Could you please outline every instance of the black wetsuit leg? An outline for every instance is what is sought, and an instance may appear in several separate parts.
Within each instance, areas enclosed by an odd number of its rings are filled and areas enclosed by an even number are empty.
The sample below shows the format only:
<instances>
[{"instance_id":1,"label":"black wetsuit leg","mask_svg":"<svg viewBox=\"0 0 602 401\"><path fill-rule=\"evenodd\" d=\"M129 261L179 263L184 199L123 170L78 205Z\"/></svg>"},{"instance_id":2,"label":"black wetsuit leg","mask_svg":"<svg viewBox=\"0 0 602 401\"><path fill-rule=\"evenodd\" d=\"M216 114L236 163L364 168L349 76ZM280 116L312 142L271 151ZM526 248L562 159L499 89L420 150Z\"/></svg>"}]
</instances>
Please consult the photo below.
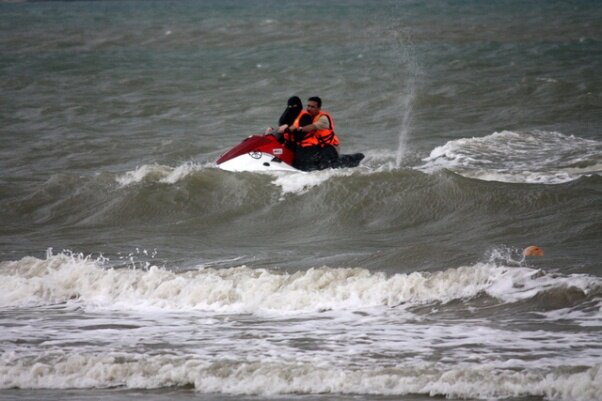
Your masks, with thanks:
<instances>
[{"instance_id":1,"label":"black wetsuit leg","mask_svg":"<svg viewBox=\"0 0 602 401\"><path fill-rule=\"evenodd\" d=\"M318 165L318 169L320 170L328 168L335 168L337 164L338 157L338 153L336 149L332 146L325 146L320 149Z\"/></svg>"},{"instance_id":2,"label":"black wetsuit leg","mask_svg":"<svg viewBox=\"0 0 602 401\"><path fill-rule=\"evenodd\" d=\"M311 146L313 147L300 147L296 149L294 158L293 167L304 171L308 171L317 170L320 148Z\"/></svg>"},{"instance_id":3,"label":"black wetsuit leg","mask_svg":"<svg viewBox=\"0 0 602 401\"><path fill-rule=\"evenodd\" d=\"M305 171L321 170L334 167L336 166L338 158L338 154L335 148L331 146L322 147L318 146L313 146L309 147L299 148L295 151L295 157L293 165L296 168Z\"/></svg>"}]
</instances>

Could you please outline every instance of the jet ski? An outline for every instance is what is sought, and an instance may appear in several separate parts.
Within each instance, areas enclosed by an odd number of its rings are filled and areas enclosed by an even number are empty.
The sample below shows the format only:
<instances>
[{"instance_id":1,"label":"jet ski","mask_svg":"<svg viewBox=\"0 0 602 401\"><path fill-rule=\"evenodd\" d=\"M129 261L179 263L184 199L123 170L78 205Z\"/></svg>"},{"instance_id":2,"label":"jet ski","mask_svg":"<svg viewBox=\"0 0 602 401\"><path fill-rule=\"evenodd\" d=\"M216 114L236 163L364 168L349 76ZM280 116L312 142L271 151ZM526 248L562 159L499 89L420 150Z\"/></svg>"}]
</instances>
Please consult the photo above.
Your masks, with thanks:
<instances>
[{"instance_id":1,"label":"jet ski","mask_svg":"<svg viewBox=\"0 0 602 401\"><path fill-rule=\"evenodd\" d=\"M237 172L264 172L274 171L297 172L305 172L292 166L294 163L294 152L283 144L272 134L265 135L251 135L218 158L216 162L218 168L228 171ZM340 155L338 159L330 164L327 168L346 168L357 167L364 156L361 152L356 154Z\"/></svg>"}]
</instances>

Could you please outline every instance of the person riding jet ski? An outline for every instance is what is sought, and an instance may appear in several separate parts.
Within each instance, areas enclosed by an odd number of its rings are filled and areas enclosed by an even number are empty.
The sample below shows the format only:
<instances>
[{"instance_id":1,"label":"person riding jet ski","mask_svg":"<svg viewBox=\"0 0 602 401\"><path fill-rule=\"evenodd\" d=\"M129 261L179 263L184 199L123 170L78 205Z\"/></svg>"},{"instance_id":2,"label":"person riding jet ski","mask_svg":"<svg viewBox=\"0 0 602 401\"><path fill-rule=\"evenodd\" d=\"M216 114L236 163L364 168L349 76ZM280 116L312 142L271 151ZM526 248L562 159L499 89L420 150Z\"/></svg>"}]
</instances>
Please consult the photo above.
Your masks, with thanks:
<instances>
[{"instance_id":1,"label":"person riding jet ski","mask_svg":"<svg viewBox=\"0 0 602 401\"><path fill-rule=\"evenodd\" d=\"M291 97L288 102L287 108L279 120L280 126L278 132L282 134L282 140L294 153L293 167L304 171L321 170L328 168L336 168L350 165L356 165L364 158L363 154L347 155L339 156L339 141L334 131L334 122L331 116L326 112L321 110L322 102L319 97L312 97L308 99L306 110L299 110L302 101L297 97ZM291 125L290 120L296 113L297 115Z\"/></svg>"},{"instance_id":2,"label":"person riding jet ski","mask_svg":"<svg viewBox=\"0 0 602 401\"><path fill-rule=\"evenodd\" d=\"M334 121L329 114L321 110L322 100L318 97L308 98L307 109L303 109L302 103L299 97L293 96L288 99L286 108L278 120L279 126L277 130L270 128L266 129L265 134L270 134L294 153L293 167L305 171L322 170L328 168L356 167L364 157L362 153L339 155L339 141L334 131Z\"/></svg>"}]
</instances>

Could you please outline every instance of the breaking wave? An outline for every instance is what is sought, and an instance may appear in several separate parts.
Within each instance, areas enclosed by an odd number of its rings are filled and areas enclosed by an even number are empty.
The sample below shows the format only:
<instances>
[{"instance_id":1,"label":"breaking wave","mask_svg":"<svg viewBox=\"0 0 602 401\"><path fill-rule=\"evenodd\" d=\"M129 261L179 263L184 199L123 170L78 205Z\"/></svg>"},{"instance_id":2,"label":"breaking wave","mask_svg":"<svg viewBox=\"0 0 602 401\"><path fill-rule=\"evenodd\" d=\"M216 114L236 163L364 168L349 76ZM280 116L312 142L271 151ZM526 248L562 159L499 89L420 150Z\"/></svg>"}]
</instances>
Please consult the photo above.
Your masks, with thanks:
<instances>
[{"instance_id":1,"label":"breaking wave","mask_svg":"<svg viewBox=\"0 0 602 401\"><path fill-rule=\"evenodd\" d=\"M116 181L123 187L142 182L146 180L155 181L162 183L171 184L175 183L193 173L204 169L208 167L208 165L195 163L191 162L187 162L175 168L167 166L155 164L149 165L144 165L136 168L135 170L126 172L116 177Z\"/></svg>"},{"instance_id":2,"label":"breaking wave","mask_svg":"<svg viewBox=\"0 0 602 401\"><path fill-rule=\"evenodd\" d=\"M428 158L423 159L424 164L416 168L426 172L430 172L447 169L466 177L489 181L517 183L558 184L575 180L585 176L602 175L602 141L589 140L554 132L536 130L525 132L502 131L480 138L464 138L451 141L432 150Z\"/></svg>"},{"instance_id":3,"label":"breaking wave","mask_svg":"<svg viewBox=\"0 0 602 401\"><path fill-rule=\"evenodd\" d=\"M118 175L114 178L121 188L141 183L151 183L174 184L191 176L196 173L212 169L228 175L234 173L219 171L214 163L204 163L186 162L176 167L154 164L140 166L133 170ZM312 188L320 185L334 177L345 177L354 174L371 174L376 171L371 167L362 166L354 169L329 169L310 173L282 172L269 172L235 173L239 174L249 174L266 176L270 178L272 185L279 187L282 195L291 194L303 194ZM391 169L390 164L375 170L379 171L384 168Z\"/></svg>"},{"instance_id":4,"label":"breaking wave","mask_svg":"<svg viewBox=\"0 0 602 401\"><path fill-rule=\"evenodd\" d=\"M330 310L349 310L380 306L392 307L404 304L409 306L436 302L441 303L477 297L484 294L501 302L516 302L554 291L577 291L585 296L599 295L602 285L599 278L578 274L566 276L548 273L527 267L498 266L493 263L482 263L434 272L418 272L388 275L361 268L341 268L321 267L290 273L277 270L255 269L244 266L220 269L200 267L196 270L176 271L151 265L146 268L111 268L105 258L96 259L65 253L53 255L50 251L46 259L27 257L20 260L0 263L0 307L16 307L74 302L87 308L133 309L197 310L220 313L293 314Z\"/></svg>"},{"instance_id":5,"label":"breaking wave","mask_svg":"<svg viewBox=\"0 0 602 401\"><path fill-rule=\"evenodd\" d=\"M572 368L509 370L502 370L486 366L442 369L435 365L424 364L416 366L394 366L387 368L354 369L309 363L275 362L257 360L241 362L224 360L209 361L191 356L144 356L133 354L68 354L57 352L23 358L9 352L0 356L0 388L96 388L121 387L142 389L178 386L191 386L203 393L249 394L270 395L295 393L300 394L325 393L397 395L411 394L484 399L526 396L543 396L550 399L575 400L596 400L602 393L602 366L598 365L587 369Z\"/></svg>"}]
</instances>

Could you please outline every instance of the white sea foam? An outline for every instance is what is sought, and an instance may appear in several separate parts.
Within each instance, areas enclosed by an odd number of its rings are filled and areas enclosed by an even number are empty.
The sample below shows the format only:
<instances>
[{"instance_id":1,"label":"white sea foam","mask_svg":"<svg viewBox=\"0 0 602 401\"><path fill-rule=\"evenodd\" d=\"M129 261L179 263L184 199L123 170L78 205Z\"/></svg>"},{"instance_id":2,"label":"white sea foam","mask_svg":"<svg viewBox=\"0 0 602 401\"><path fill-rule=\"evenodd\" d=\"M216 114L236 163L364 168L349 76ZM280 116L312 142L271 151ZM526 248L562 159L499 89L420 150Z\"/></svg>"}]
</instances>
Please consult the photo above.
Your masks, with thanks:
<instances>
[{"instance_id":1,"label":"white sea foam","mask_svg":"<svg viewBox=\"0 0 602 401\"><path fill-rule=\"evenodd\" d=\"M548 311L541 314L549 321L570 321L583 327L602 328L602 299L599 299L589 304L586 310L581 306Z\"/></svg>"},{"instance_id":2,"label":"white sea foam","mask_svg":"<svg viewBox=\"0 0 602 401\"><path fill-rule=\"evenodd\" d=\"M382 151L366 151L366 157L361 166L354 168L328 169L319 171L301 172L257 171L256 174L261 174L272 177L271 183L280 188L283 197L288 194L301 195L313 188L324 184L333 178L350 176L354 174L372 174L376 172L389 171L397 169L395 162L396 153L384 150ZM154 164L144 165L116 176L117 183L122 187L144 182L154 182L168 184L174 184L197 172L216 168L214 163L202 163L186 162L176 167Z\"/></svg>"},{"instance_id":3,"label":"white sea foam","mask_svg":"<svg viewBox=\"0 0 602 401\"><path fill-rule=\"evenodd\" d=\"M467 177L490 181L521 183L556 184L572 181L584 176L602 175L602 142L584 139L555 132L540 131L522 132L503 131L479 138L464 138L449 142L432 150L429 156L422 160L426 163L416 168L426 172L432 172L445 168Z\"/></svg>"},{"instance_id":4,"label":"white sea foam","mask_svg":"<svg viewBox=\"0 0 602 401\"><path fill-rule=\"evenodd\" d=\"M545 325L526 329L512 319L491 324L496 318L468 314L446 315L458 302L451 302L450 309L440 303L471 300L486 294L502 303L510 303L569 288L589 296L589 304L597 303L601 279L585 275L560 275L520 266L499 266L506 258L496 254L489 262L439 271L389 275L360 268L316 268L294 273L244 267L216 269L204 268L180 272L152 266L146 269L112 268L109 260L48 251L46 259L27 257L16 261L0 263L0 307L22 312L6 315L0 337L0 388L100 388L120 386L141 389L191 385L199 392L208 393L273 395L286 394L344 393L386 395L421 394L484 399L531 396L562 400L598 400L602 392L602 354L595 331L546 330ZM431 311L426 315L416 311L426 307ZM559 319L575 318L567 311ZM438 309L449 311L439 316Z\"/></svg>"},{"instance_id":5,"label":"white sea foam","mask_svg":"<svg viewBox=\"0 0 602 401\"><path fill-rule=\"evenodd\" d=\"M359 167L352 168L328 169L306 173L291 173L277 172L268 174L276 177L271 183L281 188L282 195L293 194L300 195L333 179L355 175L368 175L385 171L392 171L398 169L395 160L398 154L390 150L369 150L364 153L365 157Z\"/></svg>"},{"instance_id":6,"label":"white sea foam","mask_svg":"<svg viewBox=\"0 0 602 401\"><path fill-rule=\"evenodd\" d=\"M354 168L328 169L306 173L272 172L268 173L276 178L271 183L281 188L283 196L288 194L299 195L303 194L314 188L322 185L332 180L342 177L371 175L377 173L394 171L400 169L395 159L400 153L385 149L380 149L376 150L368 150L364 152L365 157L359 166Z\"/></svg>"},{"instance_id":7,"label":"white sea foam","mask_svg":"<svg viewBox=\"0 0 602 401\"><path fill-rule=\"evenodd\" d=\"M478 399L537 396L560 400L587 401L599 400L602 395L602 366L598 365L585 369L546 369L502 370L487 366L443 368L434 364L398 365L387 368L343 368L321 363L275 362L255 360L247 361L210 361L190 356L145 356L122 353L90 354L84 353L72 354L57 351L35 356L24 357L15 353L4 353L0 358L0 388L100 388L121 386L141 389L191 385L199 392L211 393L273 395L295 393L299 394L332 393L387 395L419 394Z\"/></svg>"},{"instance_id":8,"label":"white sea foam","mask_svg":"<svg viewBox=\"0 0 602 401\"><path fill-rule=\"evenodd\" d=\"M56 255L49 254L46 260L29 257L16 261L0 263L0 306L44 305L66 302L77 302L89 308L134 309L199 310L223 313L266 313L291 314L328 310L341 310L383 306L393 306L403 303L418 304L471 298L484 293L503 302L514 302L532 297L544 291L556 288L574 288L586 293L600 290L600 279L584 275L563 276L546 274L540 271L524 267L500 267L490 263L480 263L433 273L423 272L390 275L359 268L314 268L292 274L264 269L253 269L245 266L223 269L201 268L195 271L177 272L154 266L144 269L115 269L107 267L106 261L61 253Z\"/></svg>"},{"instance_id":9,"label":"white sea foam","mask_svg":"<svg viewBox=\"0 0 602 401\"><path fill-rule=\"evenodd\" d=\"M158 164L144 165L133 170L120 175L116 177L116 181L123 187L146 181L170 184L174 184L199 171L216 167L212 164L199 164L188 162L174 168ZM255 172L258 174L263 174L273 177L272 184L281 188L282 195L293 194L302 194L314 187L319 186L331 179L335 177L348 176L359 170L357 169L327 169L329 170L315 171L310 173L270 172ZM365 173L365 169L361 170Z\"/></svg>"},{"instance_id":10,"label":"white sea foam","mask_svg":"<svg viewBox=\"0 0 602 401\"><path fill-rule=\"evenodd\" d=\"M312 188L320 185L334 177L350 176L356 171L352 169L326 169L328 170L315 171L308 174L302 173L271 173L277 176L272 182L275 185L280 187L283 195L290 194L303 194Z\"/></svg>"},{"instance_id":11,"label":"white sea foam","mask_svg":"<svg viewBox=\"0 0 602 401\"><path fill-rule=\"evenodd\" d=\"M208 167L208 164L199 164L191 162L186 162L179 166L173 167L155 164L141 166L132 171L129 171L116 177L116 181L122 186L126 186L138 183L147 180L169 184L173 184L188 176L193 173L200 171Z\"/></svg>"}]
</instances>

